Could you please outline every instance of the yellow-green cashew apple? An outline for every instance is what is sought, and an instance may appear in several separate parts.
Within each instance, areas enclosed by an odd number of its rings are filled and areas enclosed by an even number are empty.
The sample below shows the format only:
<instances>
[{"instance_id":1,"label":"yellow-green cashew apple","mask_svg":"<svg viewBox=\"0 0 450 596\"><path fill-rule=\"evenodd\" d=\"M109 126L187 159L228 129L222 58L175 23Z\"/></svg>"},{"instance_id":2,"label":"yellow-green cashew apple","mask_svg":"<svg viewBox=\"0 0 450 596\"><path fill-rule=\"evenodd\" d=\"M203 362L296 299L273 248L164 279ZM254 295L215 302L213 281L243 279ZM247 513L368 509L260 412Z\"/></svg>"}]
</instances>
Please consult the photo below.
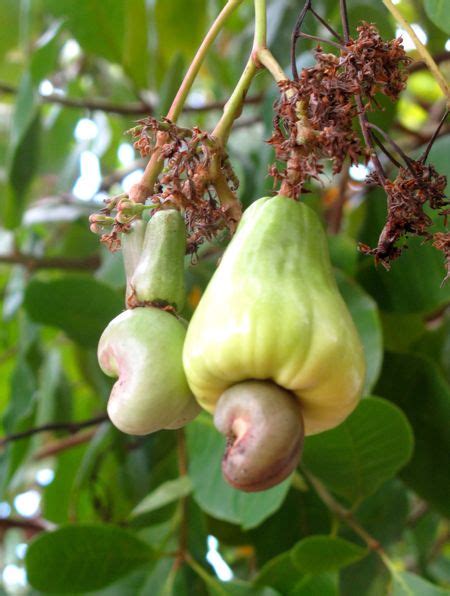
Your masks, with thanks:
<instances>
[{"instance_id":1,"label":"yellow-green cashew apple","mask_svg":"<svg viewBox=\"0 0 450 596\"><path fill-rule=\"evenodd\" d=\"M227 450L222 465L225 478L233 485L247 491L267 489L286 477L297 466L302 443L299 433L309 435L333 428L344 420L357 405L363 386L365 367L362 347L352 319L338 290L331 266L325 233L316 214L304 204L284 196L259 199L247 209L190 322L183 352L184 366L189 384L200 405L215 416L216 425L228 438ZM270 445L279 434L284 437L284 447L271 449ZM255 474L255 441L261 460ZM277 407L266 407L273 400Z\"/></svg>"}]
</instances>

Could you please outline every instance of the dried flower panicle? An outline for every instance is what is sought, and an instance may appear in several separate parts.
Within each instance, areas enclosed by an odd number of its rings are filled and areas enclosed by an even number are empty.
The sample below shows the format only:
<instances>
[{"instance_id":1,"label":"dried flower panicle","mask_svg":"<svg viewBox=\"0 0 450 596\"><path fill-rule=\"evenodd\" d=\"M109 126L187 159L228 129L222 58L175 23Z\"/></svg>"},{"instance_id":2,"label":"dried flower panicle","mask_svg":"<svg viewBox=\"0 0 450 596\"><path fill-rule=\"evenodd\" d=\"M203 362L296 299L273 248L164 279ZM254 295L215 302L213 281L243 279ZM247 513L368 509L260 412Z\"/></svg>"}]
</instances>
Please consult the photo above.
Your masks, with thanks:
<instances>
[{"instance_id":1,"label":"dried flower panicle","mask_svg":"<svg viewBox=\"0 0 450 596\"><path fill-rule=\"evenodd\" d=\"M439 250L444 254L446 269L446 275L442 283L443 286L450 278L450 232L436 232L433 237L433 246Z\"/></svg>"},{"instance_id":2,"label":"dried flower panicle","mask_svg":"<svg viewBox=\"0 0 450 596\"><path fill-rule=\"evenodd\" d=\"M225 153L208 134L196 127L190 129L178 127L167 119L159 120L149 117L139 121L137 125L129 131L135 140L133 145L145 156L151 155L158 142L158 148L165 164L156 184L154 194L150 197L142 196L142 203L136 203L128 199L125 195L107 201L105 208L91 218L91 229L97 233L103 233L101 239L112 252L120 248L120 234L128 230L133 219L140 217L143 210L149 208L153 210L175 207L184 214L188 233L188 253L195 253L200 244L215 237L220 231L234 228L239 218L236 211L240 207L235 195L238 185L238 180Z\"/></svg>"},{"instance_id":3,"label":"dried flower panicle","mask_svg":"<svg viewBox=\"0 0 450 596\"><path fill-rule=\"evenodd\" d=\"M345 72L345 76L350 78L356 82L359 88L358 93L369 101L374 100L376 93L381 93L393 100L398 99L400 93L405 88L408 74L406 67L410 64L411 60L407 55L403 47L401 37L388 41L383 40L375 25L364 22L357 28L358 36L356 40L351 39L345 44L346 51L341 53L341 58L340 62Z\"/></svg>"},{"instance_id":4,"label":"dried flower panicle","mask_svg":"<svg viewBox=\"0 0 450 596\"><path fill-rule=\"evenodd\" d=\"M375 256L375 260L388 268L391 261L401 255L402 247L398 245L398 241L409 234L423 237L428 240L432 238L430 231L433 221L425 210L426 206L439 212L441 216L447 217L449 203L444 193L447 182L446 176L439 174L432 164L427 165L421 160L409 160L407 167L400 168L394 181L387 180L382 184L377 178L376 174L371 175L370 180L383 187L387 195L388 214L386 223L380 235L377 247L371 248L365 245L359 246L363 253Z\"/></svg>"},{"instance_id":5,"label":"dried flower panicle","mask_svg":"<svg viewBox=\"0 0 450 596\"><path fill-rule=\"evenodd\" d=\"M403 48L401 38L384 42L374 24L363 23L358 28L358 38L349 40L342 48L339 56L325 52L319 47L315 50L316 65L302 70L300 76L295 81L284 81L279 84L281 96L275 106L274 133L268 142L274 146L276 159L286 163L285 169L272 168L271 172L275 175L275 182L281 182L283 192L295 197L304 191L304 184L312 179L319 179L324 169L322 160L331 159L333 174L339 173L347 157L353 165L362 159L367 162L369 154L352 125L359 112L354 97L360 97L366 102L361 105L364 111L370 110L378 92L395 100L406 84L407 73L405 67L410 61Z\"/></svg>"}]
</instances>

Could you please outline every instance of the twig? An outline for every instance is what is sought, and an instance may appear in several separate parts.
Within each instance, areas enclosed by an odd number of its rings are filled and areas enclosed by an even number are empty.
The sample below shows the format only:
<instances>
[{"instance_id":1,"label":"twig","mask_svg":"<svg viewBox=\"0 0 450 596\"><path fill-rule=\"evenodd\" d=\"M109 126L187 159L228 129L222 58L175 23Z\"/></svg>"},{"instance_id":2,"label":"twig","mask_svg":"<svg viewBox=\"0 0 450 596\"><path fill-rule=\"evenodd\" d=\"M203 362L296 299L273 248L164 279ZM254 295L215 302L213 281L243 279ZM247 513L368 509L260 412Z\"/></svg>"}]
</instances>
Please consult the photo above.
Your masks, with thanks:
<instances>
[{"instance_id":1,"label":"twig","mask_svg":"<svg viewBox=\"0 0 450 596\"><path fill-rule=\"evenodd\" d=\"M437 127L429 141L426 148L420 158L420 162L421 160L424 164L425 163L428 157L430 151L435 141L438 136L441 129L449 113L449 109L446 109L446 110Z\"/></svg>"},{"instance_id":2,"label":"twig","mask_svg":"<svg viewBox=\"0 0 450 596\"><path fill-rule=\"evenodd\" d=\"M306 16L307 12L311 7L311 0L306 0L306 1L297 19L291 38L291 47L290 51L291 65L291 69L293 78L296 82L298 79L298 72L296 64L296 47L301 27Z\"/></svg>"},{"instance_id":3,"label":"twig","mask_svg":"<svg viewBox=\"0 0 450 596\"><path fill-rule=\"evenodd\" d=\"M7 435L0 439L0 448L11 442L24 439L39 433L51 431L64 431L73 434L84 428L95 425L97 425L109 419L106 414L104 414L79 422L72 422L50 423L38 427L34 427L24 431Z\"/></svg>"},{"instance_id":4,"label":"twig","mask_svg":"<svg viewBox=\"0 0 450 596\"><path fill-rule=\"evenodd\" d=\"M371 158L378 176L380 184L384 185L386 181L386 174L375 150L371 135L369 129L369 123L364 108L363 102L360 95L355 95L355 100L358 111L358 117L361 130L365 143L371 154ZM345 43L348 43L350 38L350 33L346 0L339 0L340 12L340 16L343 30L343 34Z\"/></svg>"},{"instance_id":5,"label":"twig","mask_svg":"<svg viewBox=\"0 0 450 596\"><path fill-rule=\"evenodd\" d=\"M423 61L415 61L409 65L408 68L409 73L411 74L415 72L420 71L427 68L427 64ZM434 61L438 65L442 63L450 60L450 52L445 51L440 53L436 54L432 57Z\"/></svg>"},{"instance_id":6,"label":"twig","mask_svg":"<svg viewBox=\"0 0 450 596\"><path fill-rule=\"evenodd\" d=\"M350 34L349 24L348 17L348 13L346 4L346 0L340 0L340 11L341 19L343 30L343 35L345 43L349 42Z\"/></svg>"},{"instance_id":7,"label":"twig","mask_svg":"<svg viewBox=\"0 0 450 596\"><path fill-rule=\"evenodd\" d=\"M17 264L22 265L29 270L44 269L56 269L79 270L96 270L100 264L100 259L96 254L85 258L46 257L37 257L18 252L6 255L0 255L0 264Z\"/></svg>"},{"instance_id":8,"label":"twig","mask_svg":"<svg viewBox=\"0 0 450 596\"><path fill-rule=\"evenodd\" d=\"M342 38L337 31L322 18L321 15L316 12L312 6L310 6L310 11L315 17L339 42L343 43L343 39Z\"/></svg>"},{"instance_id":9,"label":"twig","mask_svg":"<svg viewBox=\"0 0 450 596\"><path fill-rule=\"evenodd\" d=\"M181 517L179 531L179 550L177 558L178 565L185 561L186 554L188 551L188 522L187 501L187 497L182 497L180 500ZM188 472L186 442L184 429L181 428L176 431L177 440L178 464L179 472L180 476L186 476Z\"/></svg>"},{"instance_id":10,"label":"twig","mask_svg":"<svg viewBox=\"0 0 450 596\"><path fill-rule=\"evenodd\" d=\"M402 158L407 166L411 166L412 160L394 140L382 129L376 125L372 123L368 123L369 128L374 130L383 136L383 137ZM390 154L386 153L390 159L391 158ZM382 149L386 152L383 145ZM395 160L392 161L395 163Z\"/></svg>"},{"instance_id":11,"label":"twig","mask_svg":"<svg viewBox=\"0 0 450 596\"><path fill-rule=\"evenodd\" d=\"M318 41L319 43L326 44L330 45L344 52L348 50L341 44L334 41L330 40L317 36L305 33L300 31L298 34L299 37L310 40Z\"/></svg>"},{"instance_id":12,"label":"twig","mask_svg":"<svg viewBox=\"0 0 450 596\"><path fill-rule=\"evenodd\" d=\"M374 141L377 145L383 152L388 158L397 168L401 168L402 164L394 158L394 157L377 136L372 130L371 135Z\"/></svg>"},{"instance_id":13,"label":"twig","mask_svg":"<svg viewBox=\"0 0 450 596\"><path fill-rule=\"evenodd\" d=\"M121 104L113 102L100 98L72 98L56 93L45 95L41 94L40 98L43 103L55 104L70 108L97 111L95 110L122 115L139 116L150 115L154 113L156 109L154 105L144 102L122 103ZM195 106L187 105L183 107L183 112L188 113L196 113L222 110L227 101L211 101L204 104ZM18 94L18 88L5 82L0 82L0 93L11 94ZM263 94L258 94L246 99L246 104L256 104L261 102L263 98Z\"/></svg>"},{"instance_id":14,"label":"twig","mask_svg":"<svg viewBox=\"0 0 450 596\"><path fill-rule=\"evenodd\" d=\"M18 528L30 533L32 535L45 531L48 531L54 529L54 524L40 518L29 519L17 518L0 518L0 531L9 529Z\"/></svg>"},{"instance_id":15,"label":"twig","mask_svg":"<svg viewBox=\"0 0 450 596\"><path fill-rule=\"evenodd\" d=\"M84 432L80 432L53 442L47 444L33 454L33 459L38 461L54 455L90 441L96 433L96 429L92 429Z\"/></svg>"},{"instance_id":16,"label":"twig","mask_svg":"<svg viewBox=\"0 0 450 596\"><path fill-rule=\"evenodd\" d=\"M332 512L338 516L343 521L364 541L370 550L378 553L384 561L384 558L388 559L387 555L379 541L369 534L355 519L351 511L342 506L331 494L321 481L314 476L303 467L302 471L316 491L319 497L328 508Z\"/></svg>"},{"instance_id":17,"label":"twig","mask_svg":"<svg viewBox=\"0 0 450 596\"><path fill-rule=\"evenodd\" d=\"M389 11L402 28L406 30L412 39L418 52L423 60L427 65L430 71L433 75L447 100L447 106L450 107L450 87L433 58L426 48L419 39L416 33L400 12L397 7L393 4L391 0L383 0L383 2Z\"/></svg>"}]
</instances>

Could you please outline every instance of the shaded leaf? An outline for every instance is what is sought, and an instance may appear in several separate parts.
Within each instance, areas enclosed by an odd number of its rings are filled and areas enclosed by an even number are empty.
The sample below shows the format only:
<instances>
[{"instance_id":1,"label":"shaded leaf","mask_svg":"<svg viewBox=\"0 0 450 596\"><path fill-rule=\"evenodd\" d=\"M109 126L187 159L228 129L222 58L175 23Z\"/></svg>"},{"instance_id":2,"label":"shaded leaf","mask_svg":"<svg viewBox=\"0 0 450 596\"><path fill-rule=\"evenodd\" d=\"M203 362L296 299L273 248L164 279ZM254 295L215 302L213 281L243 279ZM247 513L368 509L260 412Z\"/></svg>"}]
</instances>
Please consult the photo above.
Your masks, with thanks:
<instances>
[{"instance_id":1,"label":"shaded leaf","mask_svg":"<svg viewBox=\"0 0 450 596\"><path fill-rule=\"evenodd\" d=\"M102 332L107 325L122 309L122 301L118 294L108 286L87 275L81 274L68 274L47 279L43 276L34 278L29 284L26 291L24 305L29 315L34 321L59 328L66 332L70 338L86 347L95 347Z\"/></svg>"},{"instance_id":2,"label":"shaded leaf","mask_svg":"<svg viewBox=\"0 0 450 596\"><path fill-rule=\"evenodd\" d=\"M138 88L145 89L148 87L150 70L150 64L148 52L148 25L147 3L143 0L127 0L124 6L125 14L123 49L123 56L122 61L125 71L130 77Z\"/></svg>"},{"instance_id":3,"label":"shaded leaf","mask_svg":"<svg viewBox=\"0 0 450 596\"><path fill-rule=\"evenodd\" d=\"M391 596L443 596L449 592L437 586L410 572L403 571L401 572L395 572L392 577L392 585Z\"/></svg>"},{"instance_id":4,"label":"shaded leaf","mask_svg":"<svg viewBox=\"0 0 450 596\"><path fill-rule=\"evenodd\" d=\"M359 560L368 554L367 550L348 541L338 537L315 535L302 540L292 549L291 554L295 566L301 573L319 574L328 571L333 571L349 565Z\"/></svg>"},{"instance_id":5,"label":"shaded leaf","mask_svg":"<svg viewBox=\"0 0 450 596\"><path fill-rule=\"evenodd\" d=\"M425 357L419 355L387 353L379 382L376 388L377 393L391 400L402 408L413 428L415 437L415 447L414 454L409 464L402 472L403 478L423 497L430 501L445 515L450 515L450 480L448 474L448 454L450 450L450 429L448 423L450 419L450 387L437 366Z\"/></svg>"},{"instance_id":6,"label":"shaded leaf","mask_svg":"<svg viewBox=\"0 0 450 596\"><path fill-rule=\"evenodd\" d=\"M206 0L197 0L189 5L189 10L186 10L186 6L184 0L171 0L171 3L164 0L156 0L155 9L155 19L159 45L158 51L167 66L174 54L174 48L190 61L201 42L206 26L208 13Z\"/></svg>"},{"instance_id":7,"label":"shaded leaf","mask_svg":"<svg viewBox=\"0 0 450 596\"><path fill-rule=\"evenodd\" d=\"M145 514L160 508L190 494L192 491L192 484L189 476L181 476L174 480L166 481L141 501L133 510L129 516L133 518L142 514Z\"/></svg>"},{"instance_id":8,"label":"shaded leaf","mask_svg":"<svg viewBox=\"0 0 450 596\"><path fill-rule=\"evenodd\" d=\"M383 355L383 341L381 323L377 305L375 301L355 282L343 274L342 272L336 271L336 277L339 289L346 303L361 339L363 346L366 364L366 377L363 392L366 394L370 393L380 373Z\"/></svg>"},{"instance_id":9,"label":"shaded leaf","mask_svg":"<svg viewBox=\"0 0 450 596\"><path fill-rule=\"evenodd\" d=\"M307 468L324 481L328 487L351 502L356 502L371 494L386 480L391 477L409 461L413 448L413 435L407 419L400 409L387 401L377 398L365 398L351 415L340 425L334 429L306 438L303 460Z\"/></svg>"},{"instance_id":10,"label":"shaded leaf","mask_svg":"<svg viewBox=\"0 0 450 596\"><path fill-rule=\"evenodd\" d=\"M80 593L99 589L117 580L140 566L148 563L153 560L153 552L147 544L132 534L118 527L105 525L80 525L63 527L53 532L42 534L32 542L27 551L26 558L27 578L32 587L45 592Z\"/></svg>"},{"instance_id":11,"label":"shaded leaf","mask_svg":"<svg viewBox=\"0 0 450 596\"><path fill-rule=\"evenodd\" d=\"M427 13L429 17L437 27L446 33L450 35L450 14L447 0L424 0L424 6Z\"/></svg>"},{"instance_id":12,"label":"shaded leaf","mask_svg":"<svg viewBox=\"0 0 450 596\"><path fill-rule=\"evenodd\" d=\"M113 62L121 63L123 48L125 15L124 10L124 0L66 0L62 3L58 0L45 0L45 7L56 16L64 19L67 27L85 50L101 56Z\"/></svg>"}]
</instances>

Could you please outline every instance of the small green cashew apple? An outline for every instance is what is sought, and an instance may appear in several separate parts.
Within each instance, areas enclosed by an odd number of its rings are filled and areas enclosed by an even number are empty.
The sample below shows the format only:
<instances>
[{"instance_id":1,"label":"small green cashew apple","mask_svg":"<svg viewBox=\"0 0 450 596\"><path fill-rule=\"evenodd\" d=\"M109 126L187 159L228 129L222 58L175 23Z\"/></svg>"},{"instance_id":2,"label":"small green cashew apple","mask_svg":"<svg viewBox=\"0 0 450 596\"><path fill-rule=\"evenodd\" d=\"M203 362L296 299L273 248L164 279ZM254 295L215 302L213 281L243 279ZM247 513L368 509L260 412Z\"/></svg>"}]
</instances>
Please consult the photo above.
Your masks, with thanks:
<instances>
[{"instance_id":1,"label":"small green cashew apple","mask_svg":"<svg viewBox=\"0 0 450 596\"><path fill-rule=\"evenodd\" d=\"M124 266L127 284L126 287L126 305L128 299L132 294L131 279L133 275L141 257L144 242L144 238L147 225L147 221L140 219L136 219L130 225L130 230L122 234L121 241Z\"/></svg>"},{"instance_id":2,"label":"small green cashew apple","mask_svg":"<svg viewBox=\"0 0 450 596\"><path fill-rule=\"evenodd\" d=\"M108 404L108 414L113 424L123 432L136 435L148 434L164 428L178 428L195 417L200 409L196 403L188 386L182 364L182 350L186 332L186 325L171 314L157 308L147 308L140 307L124 312L111 321L101 336L98 348L98 358L100 366L106 375L118 378L112 389Z\"/></svg>"},{"instance_id":3,"label":"small green cashew apple","mask_svg":"<svg viewBox=\"0 0 450 596\"><path fill-rule=\"evenodd\" d=\"M140 302L159 302L171 305L178 311L182 309L185 299L184 268L184 257L186 249L186 239L185 222L180 212L174 209L157 211L148 222L142 249L142 255L131 279L130 284L133 288L136 299Z\"/></svg>"},{"instance_id":4,"label":"small green cashew apple","mask_svg":"<svg viewBox=\"0 0 450 596\"><path fill-rule=\"evenodd\" d=\"M357 405L363 386L365 366L361 343L350 315L337 287L330 263L325 233L316 214L304 204L283 196L259 199L247 209L190 322L183 353L184 366L190 387L202 407L215 415L216 426L228 436L229 445L223 464L225 479L242 490L261 490L272 486L286 477L297 463L302 445L303 426L306 435L322 432L341 423ZM263 404L273 401L280 403L275 409L284 422ZM274 437L284 442L275 444ZM283 400L278 400L282 390Z\"/></svg>"}]
</instances>

